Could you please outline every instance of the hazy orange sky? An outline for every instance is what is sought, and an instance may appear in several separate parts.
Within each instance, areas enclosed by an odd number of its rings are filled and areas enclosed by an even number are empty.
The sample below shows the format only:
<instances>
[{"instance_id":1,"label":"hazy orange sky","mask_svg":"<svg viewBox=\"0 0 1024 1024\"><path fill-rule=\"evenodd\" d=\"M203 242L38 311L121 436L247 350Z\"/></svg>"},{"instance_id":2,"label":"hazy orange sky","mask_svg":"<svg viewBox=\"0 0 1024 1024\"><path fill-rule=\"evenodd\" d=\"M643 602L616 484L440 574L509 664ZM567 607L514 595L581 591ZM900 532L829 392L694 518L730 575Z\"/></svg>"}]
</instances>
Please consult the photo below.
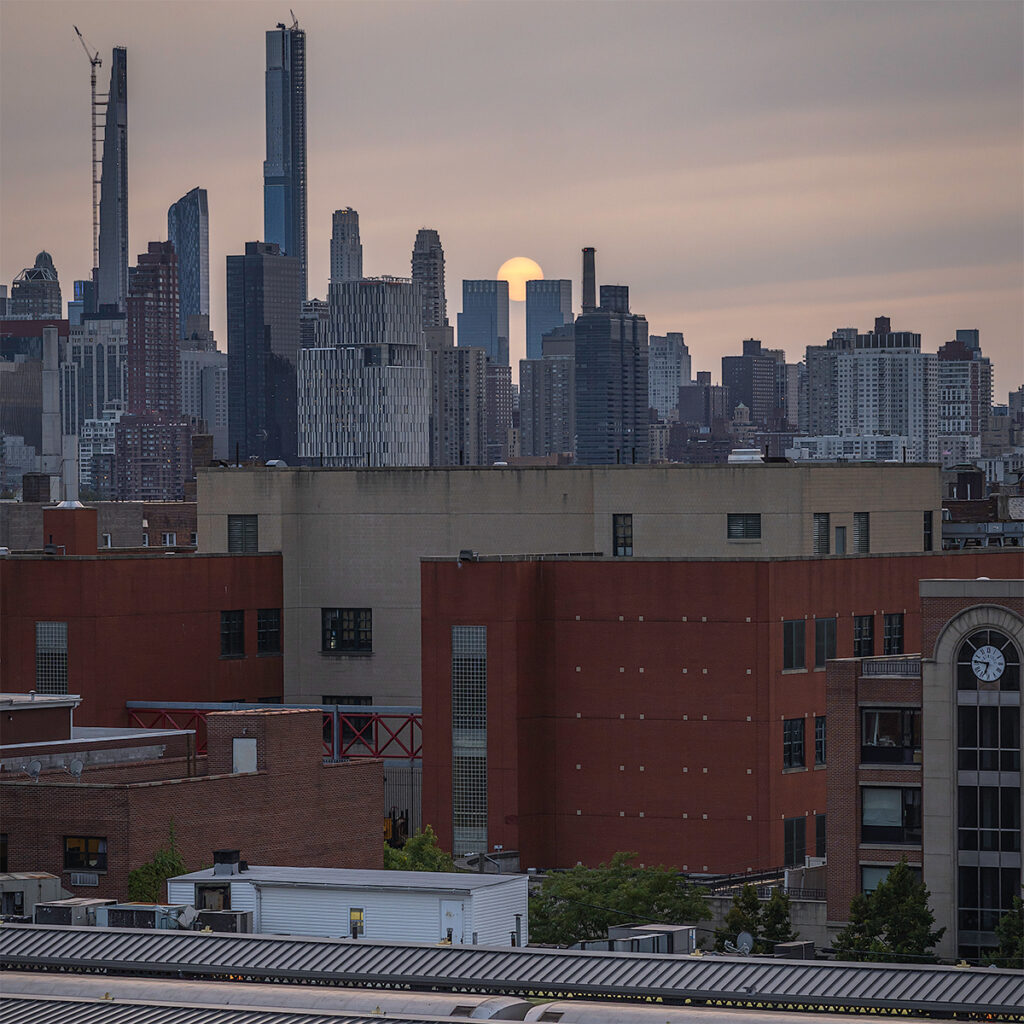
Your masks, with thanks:
<instances>
[{"instance_id":1,"label":"hazy orange sky","mask_svg":"<svg viewBox=\"0 0 1024 1024\"><path fill-rule=\"evenodd\" d=\"M720 359L752 335L795 360L841 325L866 329L883 313L896 329L919 331L931 352L965 326L980 328L983 348L997 366L997 402L1024 379L1024 5L1018 2L590 3L494 2L332 3L291 1L307 33L310 295L326 295L331 211L349 205L360 211L365 273L406 275L417 228L436 227L446 249L449 319L461 308L461 278L489 278L509 256L532 256L550 277L572 277L579 305L579 249L595 245L599 282L630 284L633 310L647 315L652 333L683 330L697 369L720 375ZM166 235L166 207L195 185L209 190L212 323L225 348L224 258L262 235L262 163L264 155L264 31L290 19L287 4L141 1L108 3L4 0L0 6L0 281L7 283L45 247L54 257L65 296L91 266L88 64L71 24L104 55L104 90L112 45L128 46L130 243L133 254ZM523 350L521 304L514 304L512 357Z\"/></svg>"}]
</instances>

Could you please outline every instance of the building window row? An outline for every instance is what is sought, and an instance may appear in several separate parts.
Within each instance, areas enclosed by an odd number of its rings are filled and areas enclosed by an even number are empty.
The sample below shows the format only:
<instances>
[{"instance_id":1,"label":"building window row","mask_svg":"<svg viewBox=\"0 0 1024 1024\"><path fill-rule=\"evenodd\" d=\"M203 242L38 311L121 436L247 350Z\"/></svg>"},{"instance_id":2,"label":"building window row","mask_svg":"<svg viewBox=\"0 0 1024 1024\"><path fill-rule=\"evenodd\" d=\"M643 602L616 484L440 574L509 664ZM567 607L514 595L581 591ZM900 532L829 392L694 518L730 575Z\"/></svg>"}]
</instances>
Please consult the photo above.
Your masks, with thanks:
<instances>
[{"instance_id":1,"label":"building window row","mask_svg":"<svg viewBox=\"0 0 1024 1024\"><path fill-rule=\"evenodd\" d=\"M241 609L222 611L220 615L220 653L222 658L241 658L245 656L245 611ZM281 609L257 609L257 654L281 654Z\"/></svg>"},{"instance_id":2,"label":"building window row","mask_svg":"<svg viewBox=\"0 0 1024 1024\"><path fill-rule=\"evenodd\" d=\"M806 667L805 654L805 620L784 620L783 625L783 670L798 670ZM836 657L837 649L837 620L833 618L814 619L814 668L818 670L825 669L827 661ZM904 613L888 613L883 616L883 649L885 655L900 655L904 653ZM853 657L870 657L874 655L874 615L856 615L853 620L854 632Z\"/></svg>"}]
</instances>

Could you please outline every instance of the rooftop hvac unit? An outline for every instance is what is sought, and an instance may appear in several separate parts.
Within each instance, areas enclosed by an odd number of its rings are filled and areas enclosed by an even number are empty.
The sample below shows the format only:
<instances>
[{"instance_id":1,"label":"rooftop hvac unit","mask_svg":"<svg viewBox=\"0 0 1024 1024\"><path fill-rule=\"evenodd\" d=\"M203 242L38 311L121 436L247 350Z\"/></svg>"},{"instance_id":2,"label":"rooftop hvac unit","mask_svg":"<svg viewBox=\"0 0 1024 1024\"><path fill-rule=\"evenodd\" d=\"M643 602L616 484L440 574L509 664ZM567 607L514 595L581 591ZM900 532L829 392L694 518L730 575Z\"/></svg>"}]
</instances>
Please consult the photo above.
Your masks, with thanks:
<instances>
[{"instance_id":1,"label":"rooftop hvac unit","mask_svg":"<svg viewBox=\"0 0 1024 1024\"><path fill-rule=\"evenodd\" d=\"M189 928L196 918L196 910L190 905L166 905L134 903L112 905L100 908L96 915L96 924L101 927L170 930L181 928Z\"/></svg>"},{"instance_id":2,"label":"rooftop hvac unit","mask_svg":"<svg viewBox=\"0 0 1024 1024\"><path fill-rule=\"evenodd\" d=\"M209 928L213 932L236 933L253 933L253 911L211 911L199 911L198 920L199 929Z\"/></svg>"},{"instance_id":3,"label":"rooftop hvac unit","mask_svg":"<svg viewBox=\"0 0 1024 1024\"><path fill-rule=\"evenodd\" d=\"M112 899L88 898L72 898L64 900L37 903L34 908L33 922L38 925L92 926L96 924L97 911L117 902Z\"/></svg>"}]
</instances>

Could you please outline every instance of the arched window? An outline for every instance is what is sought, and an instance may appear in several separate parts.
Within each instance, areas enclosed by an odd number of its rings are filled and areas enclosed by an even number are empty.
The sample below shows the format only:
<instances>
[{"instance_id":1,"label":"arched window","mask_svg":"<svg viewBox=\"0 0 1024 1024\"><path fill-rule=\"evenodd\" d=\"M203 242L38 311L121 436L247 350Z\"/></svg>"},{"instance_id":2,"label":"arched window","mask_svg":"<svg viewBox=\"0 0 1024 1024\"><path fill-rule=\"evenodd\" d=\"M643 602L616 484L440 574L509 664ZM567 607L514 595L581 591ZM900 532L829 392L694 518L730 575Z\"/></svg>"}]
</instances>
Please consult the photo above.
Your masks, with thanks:
<instances>
[{"instance_id":1,"label":"arched window","mask_svg":"<svg viewBox=\"0 0 1024 1024\"><path fill-rule=\"evenodd\" d=\"M1016 646L1006 634L996 630L982 629L972 633L961 643L957 657L957 689L962 690L973 690L982 689L1010 691L1020 691L1020 656Z\"/></svg>"}]
</instances>

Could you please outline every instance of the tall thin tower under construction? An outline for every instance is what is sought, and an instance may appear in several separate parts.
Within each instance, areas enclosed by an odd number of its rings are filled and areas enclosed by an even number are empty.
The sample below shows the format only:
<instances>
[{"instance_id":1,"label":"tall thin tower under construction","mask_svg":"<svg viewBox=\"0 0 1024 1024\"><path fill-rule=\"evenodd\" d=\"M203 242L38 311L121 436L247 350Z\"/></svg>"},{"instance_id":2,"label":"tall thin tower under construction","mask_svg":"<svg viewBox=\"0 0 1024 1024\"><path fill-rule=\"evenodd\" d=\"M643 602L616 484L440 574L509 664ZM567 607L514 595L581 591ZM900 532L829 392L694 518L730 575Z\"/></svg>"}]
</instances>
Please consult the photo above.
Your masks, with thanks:
<instances>
[{"instance_id":1,"label":"tall thin tower under construction","mask_svg":"<svg viewBox=\"0 0 1024 1024\"><path fill-rule=\"evenodd\" d=\"M128 237L127 99L127 64L125 47L114 47L112 57L110 82L106 106L100 194L97 304L115 306L123 313L127 308L129 246Z\"/></svg>"}]
</instances>

